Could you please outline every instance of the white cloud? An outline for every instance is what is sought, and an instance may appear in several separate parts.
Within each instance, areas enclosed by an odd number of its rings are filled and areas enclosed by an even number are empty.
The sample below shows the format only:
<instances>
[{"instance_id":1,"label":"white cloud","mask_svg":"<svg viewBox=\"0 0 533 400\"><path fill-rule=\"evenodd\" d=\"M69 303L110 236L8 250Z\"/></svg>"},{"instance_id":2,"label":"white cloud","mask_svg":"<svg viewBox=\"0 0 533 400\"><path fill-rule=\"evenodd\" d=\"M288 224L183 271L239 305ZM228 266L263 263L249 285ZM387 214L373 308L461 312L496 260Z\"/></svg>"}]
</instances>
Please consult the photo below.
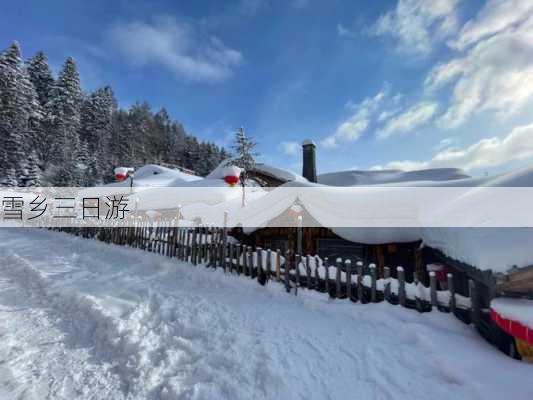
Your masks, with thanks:
<instances>
[{"instance_id":1,"label":"white cloud","mask_svg":"<svg viewBox=\"0 0 533 400\"><path fill-rule=\"evenodd\" d=\"M458 49L462 49L480 40L489 36L503 31L527 19L533 13L533 1L529 0L488 0L484 6L479 12L476 17L466 23L462 28L457 39L450 42L451 46Z\"/></svg>"},{"instance_id":2,"label":"white cloud","mask_svg":"<svg viewBox=\"0 0 533 400\"><path fill-rule=\"evenodd\" d=\"M375 166L374 169L398 169L413 170L425 168L452 167L462 168L467 171L493 167L503 165L511 161L515 161L533 159L533 124L515 127L506 137L502 138L495 137L483 139L472 145L464 149L446 149L439 152L429 161L414 161L410 160L402 161L395 161L388 163L384 166Z\"/></svg>"},{"instance_id":3,"label":"white cloud","mask_svg":"<svg viewBox=\"0 0 533 400\"><path fill-rule=\"evenodd\" d=\"M434 41L440 39L447 37L457 29L457 21L456 10L459 0L399 0L395 8L379 18L371 29L371 33L380 36L392 36L397 42L397 48L399 51L411 54L426 55L431 52Z\"/></svg>"},{"instance_id":4,"label":"white cloud","mask_svg":"<svg viewBox=\"0 0 533 400\"><path fill-rule=\"evenodd\" d=\"M280 143L280 148L283 152L285 155L294 156L298 154L300 149L300 145L298 142L292 141L285 141Z\"/></svg>"},{"instance_id":5,"label":"white cloud","mask_svg":"<svg viewBox=\"0 0 533 400\"><path fill-rule=\"evenodd\" d=\"M115 25L109 32L110 40L120 52L124 56L136 65L159 64L172 71L177 77L194 81L205 81L212 82L224 80L230 76L234 67L242 63L242 56L240 52L224 45L221 40L216 37L203 34L190 23L181 22L169 16L162 16L157 18L151 23L134 21Z\"/></svg>"},{"instance_id":6,"label":"white cloud","mask_svg":"<svg viewBox=\"0 0 533 400\"><path fill-rule=\"evenodd\" d=\"M426 87L430 89L438 88L448 84L453 84L453 89L450 106L438 122L442 128L453 128L459 126L475 114L485 111L495 112L496 116L503 118L507 117L520 110L533 99L533 15L530 18L518 25L479 41L476 45L469 49L465 55L438 66L431 71L426 80Z\"/></svg>"},{"instance_id":7,"label":"white cloud","mask_svg":"<svg viewBox=\"0 0 533 400\"><path fill-rule=\"evenodd\" d=\"M322 146L330 148L338 146L338 142L353 142L360 138L370 124L372 118L378 110L378 108L388 94L388 85L385 85L385 87L373 97L365 98L360 104L348 104L348 107L352 109L353 113L349 118L339 124L334 133L321 141Z\"/></svg>"},{"instance_id":8,"label":"white cloud","mask_svg":"<svg viewBox=\"0 0 533 400\"><path fill-rule=\"evenodd\" d=\"M378 131L377 136L380 138L386 138L398 134L406 133L422 126L430 121L438 110L438 104L431 102L423 102L416 104L400 114L390 118L382 129Z\"/></svg>"},{"instance_id":9,"label":"white cloud","mask_svg":"<svg viewBox=\"0 0 533 400\"><path fill-rule=\"evenodd\" d=\"M352 31L340 23L338 23L337 26L337 33L339 37L347 37L352 38L356 37L356 34Z\"/></svg>"}]
</instances>

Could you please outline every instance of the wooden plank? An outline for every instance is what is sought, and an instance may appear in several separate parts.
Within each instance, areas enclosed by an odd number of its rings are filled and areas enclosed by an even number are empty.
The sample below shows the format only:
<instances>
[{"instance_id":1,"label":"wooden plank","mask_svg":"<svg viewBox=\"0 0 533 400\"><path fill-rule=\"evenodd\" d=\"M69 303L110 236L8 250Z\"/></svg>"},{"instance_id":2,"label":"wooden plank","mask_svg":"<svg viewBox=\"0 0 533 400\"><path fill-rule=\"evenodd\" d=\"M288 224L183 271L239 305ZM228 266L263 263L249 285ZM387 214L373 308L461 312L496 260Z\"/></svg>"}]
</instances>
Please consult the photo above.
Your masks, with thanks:
<instances>
[{"instance_id":1,"label":"wooden plank","mask_svg":"<svg viewBox=\"0 0 533 400\"><path fill-rule=\"evenodd\" d=\"M353 291L352 290L352 277L351 260L348 259L344 261L346 276L346 294L348 299L351 300L355 300L355 299L352 295Z\"/></svg>"},{"instance_id":2,"label":"wooden plank","mask_svg":"<svg viewBox=\"0 0 533 400\"><path fill-rule=\"evenodd\" d=\"M404 307L406 306L406 302L405 281L405 273L403 267L399 266L398 268L397 266L397 278L398 276L399 285L398 296L400 305Z\"/></svg>"},{"instance_id":3,"label":"wooden plank","mask_svg":"<svg viewBox=\"0 0 533 400\"><path fill-rule=\"evenodd\" d=\"M371 302L375 303L377 300L377 272L376 265L374 264L370 264L369 266L370 270L371 282Z\"/></svg>"}]
</instances>

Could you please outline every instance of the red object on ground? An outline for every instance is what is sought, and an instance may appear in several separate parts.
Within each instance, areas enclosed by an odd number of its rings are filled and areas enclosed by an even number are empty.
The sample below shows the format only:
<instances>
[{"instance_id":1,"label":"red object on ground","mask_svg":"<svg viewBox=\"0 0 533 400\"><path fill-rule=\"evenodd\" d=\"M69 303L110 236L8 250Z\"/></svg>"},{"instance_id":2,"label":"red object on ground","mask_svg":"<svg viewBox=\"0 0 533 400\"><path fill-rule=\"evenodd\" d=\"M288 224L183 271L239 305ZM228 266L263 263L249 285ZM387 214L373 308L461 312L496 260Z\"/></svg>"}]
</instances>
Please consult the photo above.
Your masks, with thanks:
<instances>
[{"instance_id":1,"label":"red object on ground","mask_svg":"<svg viewBox=\"0 0 533 400\"><path fill-rule=\"evenodd\" d=\"M507 333L515 338L522 340L528 344L533 345L533 329L526 326L519 322L505 318L491 308L490 313L491 319L503 330Z\"/></svg>"},{"instance_id":2,"label":"red object on ground","mask_svg":"<svg viewBox=\"0 0 533 400\"><path fill-rule=\"evenodd\" d=\"M224 176L224 181L231 186L235 186L239 181L239 177L238 176L228 175L229 176Z\"/></svg>"}]
</instances>

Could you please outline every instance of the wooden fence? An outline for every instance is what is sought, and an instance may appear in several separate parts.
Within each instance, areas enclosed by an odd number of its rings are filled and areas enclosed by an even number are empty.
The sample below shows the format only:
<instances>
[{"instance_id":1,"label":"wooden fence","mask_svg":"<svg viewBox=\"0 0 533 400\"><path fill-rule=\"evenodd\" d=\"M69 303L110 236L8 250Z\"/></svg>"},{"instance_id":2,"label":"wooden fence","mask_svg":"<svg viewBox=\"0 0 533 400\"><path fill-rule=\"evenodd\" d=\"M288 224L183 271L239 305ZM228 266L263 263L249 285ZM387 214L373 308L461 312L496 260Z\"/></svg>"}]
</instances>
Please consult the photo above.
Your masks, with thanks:
<instances>
[{"instance_id":1,"label":"wooden fence","mask_svg":"<svg viewBox=\"0 0 533 400\"><path fill-rule=\"evenodd\" d=\"M52 228L59 231L71 233L86 238L93 238L104 242L140 249L173 258L196 265L204 265L208 268L221 268L226 272L244 276L256 280L263 285L270 281L278 282L284 285L287 292L297 295L300 287L325 293L333 298L346 299L353 302L370 303L383 301L424 312L434 309L444 312L450 312L466 323L473 322L479 329L481 320L481 310L477 299L475 281L470 281L470 296L466 297L455 293L452 274L448 274L446 289L440 290L435 272L429 272L429 288L418 281L416 274L413 282L406 282L404 269L400 266L395 267L396 277L392 277L392 267L385 267L381 277L375 264L364 265L360 261L353 265L350 260L329 260L310 255L302 256L290 251L284 254L275 249L265 249L240 244L227 234L227 229L207 226L187 227L177 227L172 221L156 223L140 220L132 226L121 225L119 221L112 226L85 226Z\"/></svg>"}]
</instances>

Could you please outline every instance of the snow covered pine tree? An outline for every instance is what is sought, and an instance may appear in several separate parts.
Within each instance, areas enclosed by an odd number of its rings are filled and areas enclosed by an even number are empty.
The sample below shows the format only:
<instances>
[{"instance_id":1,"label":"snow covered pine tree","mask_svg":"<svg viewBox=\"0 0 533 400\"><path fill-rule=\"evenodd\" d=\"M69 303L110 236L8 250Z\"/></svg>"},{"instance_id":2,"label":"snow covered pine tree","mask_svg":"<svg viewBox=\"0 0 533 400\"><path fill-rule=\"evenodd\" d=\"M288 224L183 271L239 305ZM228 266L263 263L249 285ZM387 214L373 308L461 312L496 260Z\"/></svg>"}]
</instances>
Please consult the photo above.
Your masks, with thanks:
<instances>
[{"instance_id":1,"label":"snow covered pine tree","mask_svg":"<svg viewBox=\"0 0 533 400\"><path fill-rule=\"evenodd\" d=\"M24 163L26 159L25 155L31 148L33 136L33 121L38 120L42 114L35 90L29 78L22 59L18 43L14 42L0 58L0 146L4 152L0 165L0 175L3 179L0 183L6 186L17 186L24 175Z\"/></svg>"},{"instance_id":2,"label":"snow covered pine tree","mask_svg":"<svg viewBox=\"0 0 533 400\"><path fill-rule=\"evenodd\" d=\"M235 138L235 143L232 147L235 151L235 155L230 162L230 165L235 165L241 168L241 173L240 180L242 188L242 206L246 206L245 188L249 173L255 166L255 157L259 154L253 150L257 144L253 141L251 137L247 137L242 126L236 131Z\"/></svg>"}]
</instances>

